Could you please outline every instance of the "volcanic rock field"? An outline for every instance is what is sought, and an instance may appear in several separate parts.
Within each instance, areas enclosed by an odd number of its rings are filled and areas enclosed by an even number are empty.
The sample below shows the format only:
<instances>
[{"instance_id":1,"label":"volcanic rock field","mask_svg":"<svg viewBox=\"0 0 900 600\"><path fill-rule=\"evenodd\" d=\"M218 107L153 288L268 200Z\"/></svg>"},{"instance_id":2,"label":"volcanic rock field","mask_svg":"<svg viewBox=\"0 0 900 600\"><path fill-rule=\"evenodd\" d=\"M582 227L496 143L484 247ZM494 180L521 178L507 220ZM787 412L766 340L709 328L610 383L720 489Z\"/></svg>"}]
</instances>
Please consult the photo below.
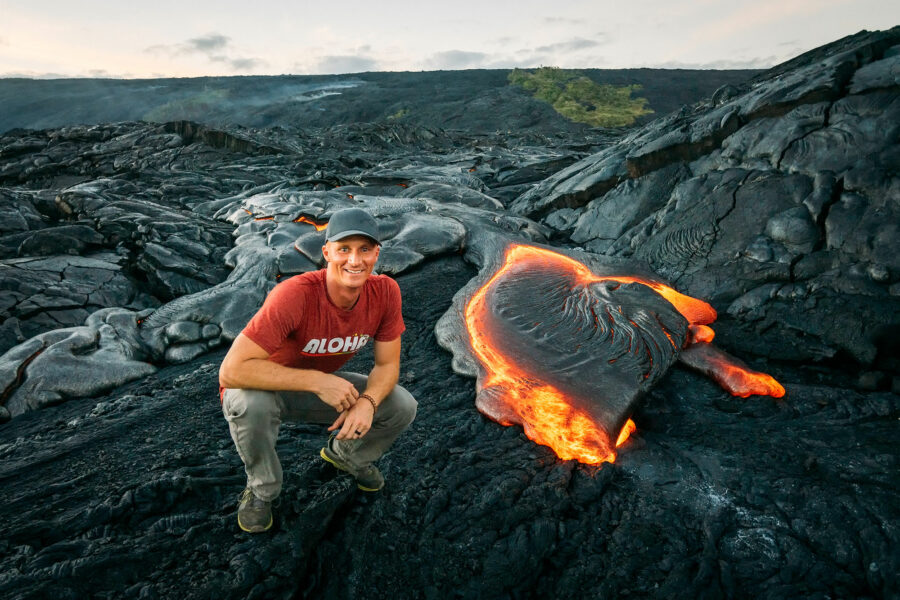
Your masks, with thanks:
<instances>
[{"instance_id":1,"label":"volcanic rock field","mask_svg":"<svg viewBox=\"0 0 900 600\"><path fill-rule=\"evenodd\" d=\"M508 91L477 96L481 110L448 122L428 118L335 122L261 122L136 121L11 130L0 136L0 473L4 501L0 507L0 598L141 598L900 598L900 474L900 28L845 37L743 81L736 79L632 129L555 126L560 118L536 103L526 119L489 121ZM405 330L400 381L419 400L418 417L379 464L388 485L369 495L317 456L327 436L321 426L285 422L278 443L286 480L270 533L249 535L237 529L236 506L245 478L219 405L217 370L228 346L279 280L321 267L322 226L336 209L359 205L377 217L384 242L377 270L395 277L403 292ZM524 361L577 383L582 403L622 400L615 424L629 414L638 428L616 452L615 463L591 464L561 458L488 409L479 366L466 328L465 305L516 244L555 250L603 273L641 275L713 305L715 345L784 385L786 395L737 397L677 361L688 325L640 284L621 285L641 331L648 315L676 335L650 375L622 384L597 341L567 344L582 331L540 294L555 276L530 271L498 291ZM353 113L344 92L303 101L305 112ZM363 350L346 368L367 373L372 354ZM549 334L524 321L534 313L555 327Z\"/></svg>"}]
</instances>

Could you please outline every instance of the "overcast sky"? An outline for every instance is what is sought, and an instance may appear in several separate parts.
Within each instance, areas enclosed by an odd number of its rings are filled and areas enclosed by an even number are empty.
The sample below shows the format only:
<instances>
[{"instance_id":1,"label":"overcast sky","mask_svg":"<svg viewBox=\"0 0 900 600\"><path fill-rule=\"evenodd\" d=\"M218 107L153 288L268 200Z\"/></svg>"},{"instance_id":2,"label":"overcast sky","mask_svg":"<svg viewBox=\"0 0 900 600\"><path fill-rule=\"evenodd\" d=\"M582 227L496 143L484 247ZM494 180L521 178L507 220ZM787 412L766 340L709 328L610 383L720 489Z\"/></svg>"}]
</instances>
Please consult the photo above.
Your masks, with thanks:
<instances>
[{"instance_id":1,"label":"overcast sky","mask_svg":"<svg viewBox=\"0 0 900 600\"><path fill-rule=\"evenodd\" d=\"M0 0L0 77L117 77L132 78L219 75L347 73L355 72L553 66L573 68L766 68L820 45L864 29L887 29L900 23L900 0L548 0L415 2L386 0L309 2L294 0L157 0L153 2L82 0Z\"/></svg>"}]
</instances>

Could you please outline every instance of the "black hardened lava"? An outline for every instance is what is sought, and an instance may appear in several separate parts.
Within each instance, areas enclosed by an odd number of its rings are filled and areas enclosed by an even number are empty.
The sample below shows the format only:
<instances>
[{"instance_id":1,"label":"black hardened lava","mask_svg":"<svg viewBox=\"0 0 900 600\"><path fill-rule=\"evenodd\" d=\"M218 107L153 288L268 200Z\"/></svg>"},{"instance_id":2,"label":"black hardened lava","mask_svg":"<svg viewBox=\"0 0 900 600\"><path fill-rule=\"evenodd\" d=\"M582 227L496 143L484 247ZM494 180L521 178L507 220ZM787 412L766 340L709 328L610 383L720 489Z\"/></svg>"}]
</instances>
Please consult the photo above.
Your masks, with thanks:
<instances>
[{"instance_id":1,"label":"black hardened lava","mask_svg":"<svg viewBox=\"0 0 900 600\"><path fill-rule=\"evenodd\" d=\"M553 121L475 131L441 130L425 111L415 119L250 129L226 124L125 122L6 132L0 138L0 467L0 598L473 598L894 598L899 596L898 472L900 277L897 227L900 29L852 35L637 129L555 135ZM285 422L278 445L287 476L271 533L249 537L238 529L234 515L245 476L219 407L217 369L227 346L275 283L321 265L322 224L345 205L373 211L384 230L379 269L396 277L403 292L405 325L400 379L419 401L418 418L379 464L388 481L384 491L369 496L317 457L327 433L320 427ZM487 410L465 309L515 243L555 250L603 274L644 273L711 304L718 314L715 343L785 384L786 396L738 398L674 361L699 333L638 283L587 282L543 263L520 264L488 289L484 323L505 353L566 393L601 420L612 406L610 434L628 413L638 427L611 462L596 466L564 459ZM712 352L705 346L684 362L697 366ZM371 356L359 356L349 368L367 370Z\"/></svg>"}]
</instances>

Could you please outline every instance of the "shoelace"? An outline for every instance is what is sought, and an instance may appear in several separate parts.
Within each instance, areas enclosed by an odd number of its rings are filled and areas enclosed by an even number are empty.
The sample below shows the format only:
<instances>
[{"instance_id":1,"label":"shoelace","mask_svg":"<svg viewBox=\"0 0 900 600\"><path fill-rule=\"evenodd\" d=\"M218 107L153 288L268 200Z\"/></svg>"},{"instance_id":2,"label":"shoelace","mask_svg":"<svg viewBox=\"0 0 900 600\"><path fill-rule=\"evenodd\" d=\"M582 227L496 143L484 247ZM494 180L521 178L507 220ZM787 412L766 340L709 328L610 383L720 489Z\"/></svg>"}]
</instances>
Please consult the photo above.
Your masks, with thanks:
<instances>
[{"instance_id":1,"label":"shoelace","mask_svg":"<svg viewBox=\"0 0 900 600\"><path fill-rule=\"evenodd\" d=\"M250 498L248 503L251 507L256 508L263 508L266 504L265 502L254 495L251 490L245 489L241 494L240 498L240 502L244 502L245 499L249 496Z\"/></svg>"}]
</instances>

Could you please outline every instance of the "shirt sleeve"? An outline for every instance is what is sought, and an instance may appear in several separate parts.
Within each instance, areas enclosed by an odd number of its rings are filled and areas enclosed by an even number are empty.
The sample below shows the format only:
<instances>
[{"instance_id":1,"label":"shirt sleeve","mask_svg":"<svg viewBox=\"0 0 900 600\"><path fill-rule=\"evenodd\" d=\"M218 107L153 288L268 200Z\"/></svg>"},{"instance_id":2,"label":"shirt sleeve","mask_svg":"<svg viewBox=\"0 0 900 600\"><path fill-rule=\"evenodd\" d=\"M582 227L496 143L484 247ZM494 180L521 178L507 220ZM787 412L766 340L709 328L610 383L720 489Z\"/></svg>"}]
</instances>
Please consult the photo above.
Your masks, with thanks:
<instances>
[{"instance_id":1,"label":"shirt sleeve","mask_svg":"<svg viewBox=\"0 0 900 600\"><path fill-rule=\"evenodd\" d=\"M381 322L375 334L375 341L391 341L397 339L405 330L405 326L402 315L402 306L401 293L398 285L392 278L385 277L386 285L385 310L383 314Z\"/></svg>"},{"instance_id":2,"label":"shirt sleeve","mask_svg":"<svg viewBox=\"0 0 900 600\"><path fill-rule=\"evenodd\" d=\"M279 349L288 337L297 327L297 321L304 312L305 304L305 295L298 292L297 286L290 286L289 280L279 284L269 293L260 309L251 319L242 332L246 336L268 353L272 354Z\"/></svg>"}]
</instances>

